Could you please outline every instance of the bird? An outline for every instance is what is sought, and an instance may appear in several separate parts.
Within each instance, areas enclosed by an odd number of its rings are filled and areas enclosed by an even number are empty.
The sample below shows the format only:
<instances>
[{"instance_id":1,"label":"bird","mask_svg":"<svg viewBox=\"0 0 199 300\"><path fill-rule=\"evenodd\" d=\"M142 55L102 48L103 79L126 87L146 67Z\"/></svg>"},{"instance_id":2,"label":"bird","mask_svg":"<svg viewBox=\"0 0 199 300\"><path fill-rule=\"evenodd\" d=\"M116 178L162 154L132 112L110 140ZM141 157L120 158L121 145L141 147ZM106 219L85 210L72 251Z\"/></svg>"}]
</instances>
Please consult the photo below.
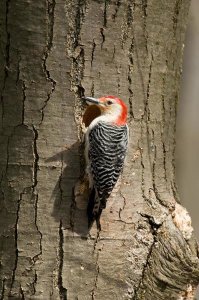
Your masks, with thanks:
<instances>
[{"instance_id":1,"label":"bird","mask_svg":"<svg viewBox=\"0 0 199 300\"><path fill-rule=\"evenodd\" d=\"M115 96L104 96L99 98L87 97L83 97L87 104L97 106L100 112L90 123L85 133L85 150L86 172L88 176L89 184L89 196L87 209L88 221L88 225L90 228L96 219L97 226L101 231L100 218L102 210L106 208L106 203L122 171L127 150L129 136L129 132L127 122L127 106L121 99Z\"/></svg>"}]
</instances>

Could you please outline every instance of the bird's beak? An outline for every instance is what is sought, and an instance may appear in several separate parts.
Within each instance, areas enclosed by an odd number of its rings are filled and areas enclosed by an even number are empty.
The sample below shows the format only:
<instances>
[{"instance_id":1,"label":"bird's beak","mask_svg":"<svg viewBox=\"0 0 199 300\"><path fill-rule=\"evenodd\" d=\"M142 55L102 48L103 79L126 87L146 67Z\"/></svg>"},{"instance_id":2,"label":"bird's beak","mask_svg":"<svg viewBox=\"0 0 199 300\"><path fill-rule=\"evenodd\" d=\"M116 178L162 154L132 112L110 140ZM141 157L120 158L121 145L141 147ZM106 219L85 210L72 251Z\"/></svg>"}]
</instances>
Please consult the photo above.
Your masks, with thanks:
<instances>
[{"instance_id":1,"label":"bird's beak","mask_svg":"<svg viewBox=\"0 0 199 300\"><path fill-rule=\"evenodd\" d=\"M82 99L86 101L88 105L95 104L99 105L100 104L101 104L99 100L95 98L91 97L85 97Z\"/></svg>"}]
</instances>

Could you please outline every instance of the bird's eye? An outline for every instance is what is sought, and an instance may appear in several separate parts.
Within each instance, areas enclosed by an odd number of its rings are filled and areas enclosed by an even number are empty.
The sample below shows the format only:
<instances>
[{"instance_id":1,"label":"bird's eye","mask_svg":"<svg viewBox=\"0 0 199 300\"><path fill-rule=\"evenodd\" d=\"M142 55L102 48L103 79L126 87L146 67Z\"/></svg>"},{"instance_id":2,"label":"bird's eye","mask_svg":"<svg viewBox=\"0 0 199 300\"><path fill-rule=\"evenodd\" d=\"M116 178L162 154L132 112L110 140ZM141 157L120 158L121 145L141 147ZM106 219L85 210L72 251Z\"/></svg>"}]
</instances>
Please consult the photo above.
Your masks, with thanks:
<instances>
[{"instance_id":1,"label":"bird's eye","mask_svg":"<svg viewBox=\"0 0 199 300\"><path fill-rule=\"evenodd\" d=\"M113 104L114 103L110 100L108 100L107 103L109 105Z\"/></svg>"}]
</instances>

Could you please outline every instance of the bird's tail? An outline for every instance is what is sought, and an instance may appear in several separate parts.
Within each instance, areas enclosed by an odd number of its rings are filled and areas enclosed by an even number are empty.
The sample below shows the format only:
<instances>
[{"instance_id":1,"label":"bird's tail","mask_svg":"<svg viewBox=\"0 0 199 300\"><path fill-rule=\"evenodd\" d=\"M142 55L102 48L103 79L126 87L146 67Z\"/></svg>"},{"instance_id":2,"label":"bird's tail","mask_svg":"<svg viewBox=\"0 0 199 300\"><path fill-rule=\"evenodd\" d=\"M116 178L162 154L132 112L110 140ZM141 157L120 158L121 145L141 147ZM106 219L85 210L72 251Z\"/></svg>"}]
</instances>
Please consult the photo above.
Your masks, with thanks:
<instances>
[{"instance_id":1,"label":"bird's tail","mask_svg":"<svg viewBox=\"0 0 199 300\"><path fill-rule=\"evenodd\" d=\"M102 211L101 205L101 201L94 187L93 187L90 193L87 209L88 221L88 226L90 229L92 225L95 220L96 220L97 227L100 231L101 228L100 223L100 218Z\"/></svg>"}]
</instances>

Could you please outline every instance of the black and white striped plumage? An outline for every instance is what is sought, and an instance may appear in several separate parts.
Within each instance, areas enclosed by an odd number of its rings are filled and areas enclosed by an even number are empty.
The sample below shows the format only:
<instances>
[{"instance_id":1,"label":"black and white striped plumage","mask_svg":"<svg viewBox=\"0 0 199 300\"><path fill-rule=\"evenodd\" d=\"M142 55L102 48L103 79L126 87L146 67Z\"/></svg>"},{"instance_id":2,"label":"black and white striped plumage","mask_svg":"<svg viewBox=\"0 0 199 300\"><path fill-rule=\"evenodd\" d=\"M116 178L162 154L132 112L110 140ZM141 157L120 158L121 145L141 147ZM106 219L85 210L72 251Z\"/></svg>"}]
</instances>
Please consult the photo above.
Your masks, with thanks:
<instances>
[{"instance_id":1,"label":"black and white striped plumage","mask_svg":"<svg viewBox=\"0 0 199 300\"><path fill-rule=\"evenodd\" d=\"M122 170L127 149L128 139L128 129L127 125L118 125L101 121L99 121L90 131L88 135L88 141L89 145L87 151L89 166L88 166L93 185L91 188L91 192L88 207L88 216L92 222L93 220L98 218L101 214L102 209L106 208L106 203L107 199L111 193L117 181Z\"/></svg>"}]
</instances>

